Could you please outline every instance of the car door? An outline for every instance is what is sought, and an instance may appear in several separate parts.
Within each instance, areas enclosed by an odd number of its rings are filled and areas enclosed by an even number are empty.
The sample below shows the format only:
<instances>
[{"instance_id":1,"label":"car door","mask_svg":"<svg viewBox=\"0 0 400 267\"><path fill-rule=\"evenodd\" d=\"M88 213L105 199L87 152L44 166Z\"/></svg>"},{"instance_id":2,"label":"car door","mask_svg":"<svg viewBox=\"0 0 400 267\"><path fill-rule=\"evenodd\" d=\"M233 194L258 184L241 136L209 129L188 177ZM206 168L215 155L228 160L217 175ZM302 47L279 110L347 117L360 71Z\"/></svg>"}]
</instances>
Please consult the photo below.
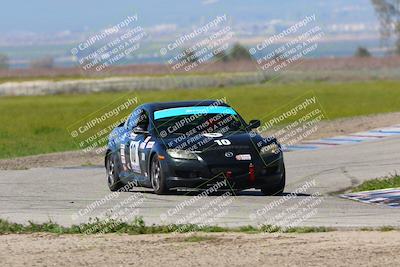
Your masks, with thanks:
<instances>
[{"instance_id":1,"label":"car door","mask_svg":"<svg viewBox=\"0 0 400 267\"><path fill-rule=\"evenodd\" d=\"M135 145L130 143L135 140L135 134L133 133L133 129L137 126L138 120L141 110L140 108L135 110L134 111L130 116L127 121L125 125L125 131L122 138L120 146L120 153L121 161L124 171L129 173L133 173L133 169L135 169L135 158L133 158L133 163L132 165L130 153L131 155L131 146ZM132 152L134 152L136 148L132 147Z\"/></svg>"},{"instance_id":2,"label":"car door","mask_svg":"<svg viewBox=\"0 0 400 267\"><path fill-rule=\"evenodd\" d=\"M134 128L139 127L147 132L149 126L148 113L144 110L138 111L139 116L135 118L135 120L130 126L130 130L125 147L125 156L127 164L128 170L138 178L145 176L146 172L145 163L145 156L144 152L149 135L146 133L134 133Z\"/></svg>"}]
</instances>

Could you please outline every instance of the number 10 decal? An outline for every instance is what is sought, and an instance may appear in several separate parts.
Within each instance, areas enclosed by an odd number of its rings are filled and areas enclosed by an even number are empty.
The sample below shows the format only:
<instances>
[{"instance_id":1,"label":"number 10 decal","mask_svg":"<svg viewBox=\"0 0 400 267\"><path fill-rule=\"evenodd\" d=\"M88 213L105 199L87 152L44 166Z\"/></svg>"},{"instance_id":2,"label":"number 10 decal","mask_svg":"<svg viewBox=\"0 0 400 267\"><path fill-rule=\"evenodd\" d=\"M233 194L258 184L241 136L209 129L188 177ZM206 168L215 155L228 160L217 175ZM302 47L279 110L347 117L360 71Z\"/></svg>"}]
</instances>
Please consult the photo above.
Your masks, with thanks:
<instances>
[{"instance_id":1,"label":"number 10 decal","mask_svg":"<svg viewBox=\"0 0 400 267\"><path fill-rule=\"evenodd\" d=\"M130 160L131 166L133 171L138 172L140 172L139 157L139 145L140 141L132 141L130 144L130 149L129 147L130 155Z\"/></svg>"},{"instance_id":2,"label":"number 10 decal","mask_svg":"<svg viewBox=\"0 0 400 267\"><path fill-rule=\"evenodd\" d=\"M231 142L227 139L222 139L220 140L214 140L214 142L215 142L219 145L221 146L224 145L228 146L226 145L231 145Z\"/></svg>"}]
</instances>

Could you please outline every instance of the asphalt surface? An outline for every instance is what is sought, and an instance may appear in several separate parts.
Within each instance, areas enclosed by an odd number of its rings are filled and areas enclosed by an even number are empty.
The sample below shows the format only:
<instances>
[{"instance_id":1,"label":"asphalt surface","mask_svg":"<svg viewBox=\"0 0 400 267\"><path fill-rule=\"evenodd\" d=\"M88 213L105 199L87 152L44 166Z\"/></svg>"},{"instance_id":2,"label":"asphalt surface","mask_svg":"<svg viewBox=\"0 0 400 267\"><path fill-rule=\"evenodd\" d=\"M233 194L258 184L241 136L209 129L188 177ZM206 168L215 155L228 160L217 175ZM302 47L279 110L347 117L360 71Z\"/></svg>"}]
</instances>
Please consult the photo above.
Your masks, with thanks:
<instances>
[{"instance_id":1,"label":"asphalt surface","mask_svg":"<svg viewBox=\"0 0 400 267\"><path fill-rule=\"evenodd\" d=\"M400 137L394 137L360 144L338 146L326 149L290 152L285 154L287 173L287 185L284 196L264 197L259 191L249 190L227 197L222 193L201 198L196 197L197 193L180 192L172 195L159 196L144 188L135 188L130 192L123 192L111 195L106 184L104 167L41 168L26 170L16 170L0 171L0 217L15 222L25 223L29 221L42 222L51 220L64 225L76 224L87 221L91 218L106 216L114 216L128 221L135 216L142 216L147 224L187 223L214 224L229 226L276 224L283 226L297 226L365 227L394 226L400 227L400 209L381 205L368 204L339 198L333 193L355 185L365 180L400 172Z\"/></svg>"}]
</instances>

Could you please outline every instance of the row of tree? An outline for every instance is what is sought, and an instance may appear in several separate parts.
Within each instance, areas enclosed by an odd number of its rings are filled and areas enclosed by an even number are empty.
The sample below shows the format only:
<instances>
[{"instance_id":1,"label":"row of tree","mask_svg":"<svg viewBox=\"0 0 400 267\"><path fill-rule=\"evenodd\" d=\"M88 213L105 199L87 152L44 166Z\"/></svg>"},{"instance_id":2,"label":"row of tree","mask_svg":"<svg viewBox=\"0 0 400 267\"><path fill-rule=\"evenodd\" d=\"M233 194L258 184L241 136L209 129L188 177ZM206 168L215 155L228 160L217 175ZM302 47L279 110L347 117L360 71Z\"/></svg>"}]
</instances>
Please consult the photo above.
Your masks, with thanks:
<instances>
[{"instance_id":1,"label":"row of tree","mask_svg":"<svg viewBox=\"0 0 400 267\"><path fill-rule=\"evenodd\" d=\"M235 61L252 60L252 57L248 51L245 47L239 44L235 44L228 52L223 51L215 55L214 58L217 61L228 62ZM54 68L54 62L53 58L48 56L49 57L45 57L38 59L32 60L30 64L32 68ZM359 46L353 56L360 57L370 57L371 55L367 48ZM5 55L0 54L0 69L9 69L9 58ZM185 58L190 62L196 62L199 60L193 52L185 51ZM282 58L279 54L277 57Z\"/></svg>"},{"instance_id":2,"label":"row of tree","mask_svg":"<svg viewBox=\"0 0 400 267\"><path fill-rule=\"evenodd\" d=\"M219 53L215 54L214 55L214 60L219 61L225 62L234 61L241 61L252 60L252 57L247 48L238 43L237 43L232 46L232 48L227 51L220 51ZM195 51L187 49L183 51L184 57L182 58L188 62L194 63L195 62L199 61L199 57L196 55Z\"/></svg>"},{"instance_id":3,"label":"row of tree","mask_svg":"<svg viewBox=\"0 0 400 267\"><path fill-rule=\"evenodd\" d=\"M33 68L53 68L54 66L54 61L53 57L49 56L46 56L44 57L32 60L30 63L30 67ZM0 54L0 69L8 69L10 65L8 56L3 54Z\"/></svg>"},{"instance_id":4,"label":"row of tree","mask_svg":"<svg viewBox=\"0 0 400 267\"><path fill-rule=\"evenodd\" d=\"M380 34L383 42L388 46L391 38L395 38L395 42L394 53L400 56L400 0L371 0L375 10L377 14L378 19L380 23Z\"/></svg>"},{"instance_id":5,"label":"row of tree","mask_svg":"<svg viewBox=\"0 0 400 267\"><path fill-rule=\"evenodd\" d=\"M395 42L394 53L400 55L400 0L371 0L373 6L377 14L380 24L380 32L382 40L387 46L391 38L395 38ZM227 53L223 51L214 56L215 60L220 60L224 62L239 60L251 60L252 57L247 49L243 46L237 43ZM31 61L31 67L36 68L52 68L54 65L54 61L52 57L45 57ZM0 69L5 69L9 67L9 58L5 55L0 54ZM359 47L354 56L365 57L370 56L369 51L363 47ZM196 62L198 59L194 52L185 51L185 57L191 62Z\"/></svg>"},{"instance_id":6,"label":"row of tree","mask_svg":"<svg viewBox=\"0 0 400 267\"><path fill-rule=\"evenodd\" d=\"M7 69L9 66L9 60L8 56L1 54L0 55L0 69Z\"/></svg>"},{"instance_id":7,"label":"row of tree","mask_svg":"<svg viewBox=\"0 0 400 267\"><path fill-rule=\"evenodd\" d=\"M377 15L380 25L380 32L382 43L389 47L390 47L390 42L393 37L395 41L394 48L389 51L389 54L395 54L400 55L400 0L371 0L373 6ZM371 55L369 51L364 47L358 47L357 51L355 52L355 56L360 57L370 57Z\"/></svg>"},{"instance_id":8,"label":"row of tree","mask_svg":"<svg viewBox=\"0 0 400 267\"><path fill-rule=\"evenodd\" d=\"M380 25L380 32L382 43L389 47L390 47L391 40L395 39L394 48L389 51L389 54L395 54L400 55L400 0L371 0L373 6L376 12ZM251 55L248 53L247 49L240 45L241 44L236 44L232 49L229 55L227 55L223 52L216 57L224 61L234 60L241 59L251 59ZM363 47L359 47L356 52L354 56L364 57L372 56L367 49Z\"/></svg>"}]
</instances>

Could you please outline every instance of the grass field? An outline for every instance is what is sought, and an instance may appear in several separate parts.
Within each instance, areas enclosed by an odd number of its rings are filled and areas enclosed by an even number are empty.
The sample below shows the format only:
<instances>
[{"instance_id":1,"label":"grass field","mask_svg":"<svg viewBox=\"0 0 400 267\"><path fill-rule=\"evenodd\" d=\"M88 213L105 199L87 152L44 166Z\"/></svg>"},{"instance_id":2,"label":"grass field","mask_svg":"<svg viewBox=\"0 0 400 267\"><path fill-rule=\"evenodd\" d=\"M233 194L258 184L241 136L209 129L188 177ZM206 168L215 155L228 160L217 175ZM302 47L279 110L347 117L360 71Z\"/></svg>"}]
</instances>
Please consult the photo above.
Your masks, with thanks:
<instances>
[{"instance_id":1,"label":"grass field","mask_svg":"<svg viewBox=\"0 0 400 267\"><path fill-rule=\"evenodd\" d=\"M174 225L175 224L165 225L155 225L147 226L141 217L137 217L130 222L125 222L118 220L111 219L105 220L100 220L96 219L89 222L78 225L74 225L67 227L62 226L53 222L39 223L30 222L26 225L16 223L12 223L4 219L0 219L0 235L15 233L23 234L39 232L40 233L71 234L106 234L110 233L129 234L135 235L140 234L155 234L178 233L204 232L213 233L219 232L254 233L305 233L326 232L335 231L335 228L321 227L298 227L284 228L277 226L267 225L263 225L259 227L248 226L233 228L214 226L198 226L194 224ZM198 242L202 240L193 236L183 241L190 242Z\"/></svg>"},{"instance_id":2,"label":"grass field","mask_svg":"<svg viewBox=\"0 0 400 267\"><path fill-rule=\"evenodd\" d=\"M373 179L364 182L360 185L354 188L351 192L359 192L366 191L383 189L394 188L400 188L400 175L397 175L397 174L390 177Z\"/></svg>"},{"instance_id":3,"label":"grass field","mask_svg":"<svg viewBox=\"0 0 400 267\"><path fill-rule=\"evenodd\" d=\"M279 84L271 83L260 85L189 90L147 91L137 91L118 93L106 93L19 97L0 97L0 158L5 158L79 149L67 132L67 127L95 111L108 106L115 99L123 97L137 97L140 103L159 101L186 100L191 99L209 99L224 98L247 120L258 118L265 121L271 113L278 109L284 111L290 106L288 103L300 102L306 98L315 95L319 104L325 112L328 119L388 112L400 111L400 82L392 81L373 81L369 82L339 83L315 82L288 84Z\"/></svg>"}]
</instances>

